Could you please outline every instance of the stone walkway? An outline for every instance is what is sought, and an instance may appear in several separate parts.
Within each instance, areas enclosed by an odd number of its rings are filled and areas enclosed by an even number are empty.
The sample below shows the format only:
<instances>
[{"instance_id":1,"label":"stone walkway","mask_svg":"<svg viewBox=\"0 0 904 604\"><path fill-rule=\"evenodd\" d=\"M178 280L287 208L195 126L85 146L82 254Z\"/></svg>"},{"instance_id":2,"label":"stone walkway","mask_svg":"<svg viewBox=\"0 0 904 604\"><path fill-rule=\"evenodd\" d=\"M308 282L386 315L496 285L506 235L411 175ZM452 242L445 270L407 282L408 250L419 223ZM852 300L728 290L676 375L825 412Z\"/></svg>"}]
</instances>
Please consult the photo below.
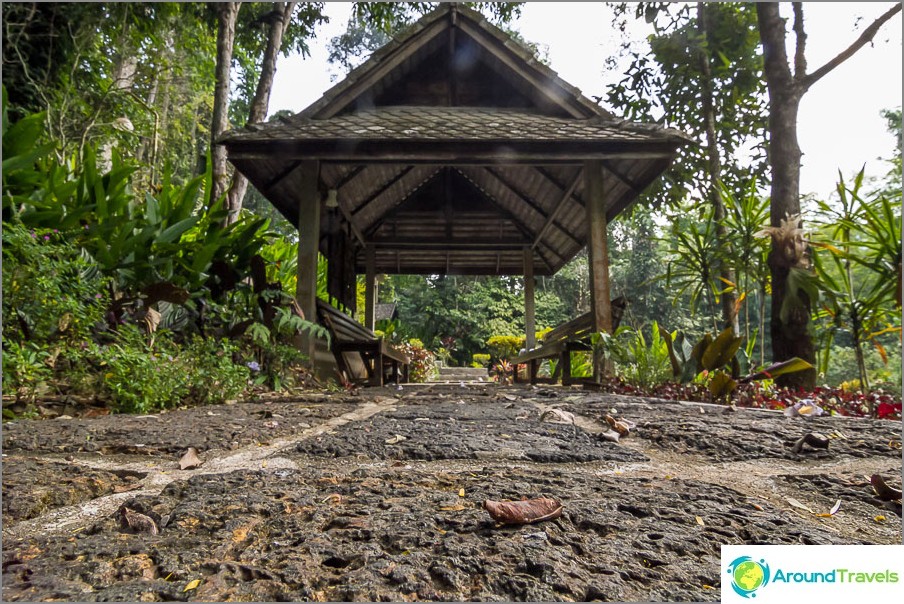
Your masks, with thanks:
<instances>
[{"instance_id":1,"label":"stone walkway","mask_svg":"<svg viewBox=\"0 0 904 604\"><path fill-rule=\"evenodd\" d=\"M611 396L563 388L499 387L493 384L436 384L364 390L360 395L307 394L288 399L182 410L156 415L10 422L3 428L3 600L39 600L296 600L524 600L717 601L720 593L719 551L723 543L901 543L901 519L874 496L867 477L880 472L897 487L901 469L901 423L840 418L790 419L779 413ZM482 508L483 500L512 500L553 497L565 506L561 518L534 525L500 527ZM130 529L120 518L124 507L154 520L157 535ZM829 449L792 449L794 441L812 430L831 436ZM615 442L606 415L634 424L631 434ZM202 466L180 471L178 462L189 446L199 450ZM842 507L833 517L826 514L839 499Z\"/></svg>"}]
</instances>

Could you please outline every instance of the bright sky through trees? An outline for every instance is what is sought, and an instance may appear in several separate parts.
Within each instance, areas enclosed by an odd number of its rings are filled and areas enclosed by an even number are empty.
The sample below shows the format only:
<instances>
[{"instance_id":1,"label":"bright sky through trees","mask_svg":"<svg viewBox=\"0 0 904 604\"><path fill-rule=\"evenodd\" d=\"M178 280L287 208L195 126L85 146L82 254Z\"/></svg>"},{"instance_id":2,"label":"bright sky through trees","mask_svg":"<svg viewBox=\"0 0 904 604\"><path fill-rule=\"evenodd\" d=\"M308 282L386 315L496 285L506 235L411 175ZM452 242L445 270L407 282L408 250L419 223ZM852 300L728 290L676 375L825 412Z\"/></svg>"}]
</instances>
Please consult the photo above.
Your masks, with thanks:
<instances>
[{"instance_id":1,"label":"bright sky through trees","mask_svg":"<svg viewBox=\"0 0 904 604\"><path fill-rule=\"evenodd\" d=\"M876 158L891 156L895 144L879 111L902 106L902 20L899 14L881 30L875 41L821 80L802 100L798 130L800 145L804 154L801 175L801 192L825 195L833 191L839 168L847 178L867 163L867 175L882 176L888 167ZM562 78L581 89L586 96L604 96L605 86L620 79L620 71L607 71L606 59L617 54L620 41L619 33L612 28L609 9L603 3L527 2L522 8L522 15L513 25L526 39L548 48L549 62ZM330 39L343 31L351 9L348 3L329 2L325 7L332 21L320 30L311 47L312 56L306 60L296 57L280 59L270 107L271 113L283 109L299 111L315 100L334 83L330 79L345 77L339 67L328 65L326 45ZM871 21L891 5L887 2L805 2L804 6L807 34L807 52L810 71L816 69L850 44ZM651 30L639 22L630 34L639 41ZM784 17L791 14L790 5L782 8Z\"/></svg>"}]
</instances>

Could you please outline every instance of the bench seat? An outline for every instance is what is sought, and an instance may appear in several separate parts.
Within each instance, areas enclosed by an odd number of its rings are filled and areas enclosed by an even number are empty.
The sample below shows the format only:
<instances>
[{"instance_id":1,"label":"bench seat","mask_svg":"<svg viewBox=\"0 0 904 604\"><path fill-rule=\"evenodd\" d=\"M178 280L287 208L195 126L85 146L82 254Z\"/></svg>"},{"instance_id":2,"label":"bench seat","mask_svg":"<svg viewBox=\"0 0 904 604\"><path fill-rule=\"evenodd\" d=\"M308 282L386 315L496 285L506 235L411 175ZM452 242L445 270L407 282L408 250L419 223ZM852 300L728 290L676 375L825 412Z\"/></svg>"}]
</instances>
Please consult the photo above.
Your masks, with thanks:
<instances>
[{"instance_id":1,"label":"bench seat","mask_svg":"<svg viewBox=\"0 0 904 604\"><path fill-rule=\"evenodd\" d=\"M563 386L588 381L593 378L573 377L571 371L571 353L577 351L591 351L590 338L592 334L593 319L592 314L588 312L553 329L544 336L539 347L521 353L510 360L514 367L514 381L524 382L519 375L519 365L528 365L528 380L530 384L544 383L556 383L561 376ZM613 330L618 327L627 302L623 296L611 301ZM544 359L558 358L559 362L553 375L547 378L538 376L539 368Z\"/></svg>"},{"instance_id":2,"label":"bench seat","mask_svg":"<svg viewBox=\"0 0 904 604\"><path fill-rule=\"evenodd\" d=\"M363 383L374 386L383 386L388 379L396 383L408 381L410 360L408 356L390 345L384 340L376 336L372 331L349 316L323 301L318 299L317 306L318 318L323 326L330 331L331 338L330 347L342 374L352 383Z\"/></svg>"}]
</instances>

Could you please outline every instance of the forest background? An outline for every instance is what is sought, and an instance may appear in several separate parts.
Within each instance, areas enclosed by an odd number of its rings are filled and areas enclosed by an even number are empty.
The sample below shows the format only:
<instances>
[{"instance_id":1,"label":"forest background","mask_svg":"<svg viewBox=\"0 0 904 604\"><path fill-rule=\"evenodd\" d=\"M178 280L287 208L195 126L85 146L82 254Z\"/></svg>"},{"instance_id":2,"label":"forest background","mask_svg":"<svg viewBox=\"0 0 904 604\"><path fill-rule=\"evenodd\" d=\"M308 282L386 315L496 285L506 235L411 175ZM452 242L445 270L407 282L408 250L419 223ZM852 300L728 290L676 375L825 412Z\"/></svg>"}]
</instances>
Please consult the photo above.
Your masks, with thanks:
<instances>
[{"instance_id":1,"label":"forest background","mask_svg":"<svg viewBox=\"0 0 904 604\"><path fill-rule=\"evenodd\" d=\"M269 101L280 62L292 55L308 57L333 8L320 3L52 3L3 3L3 252L4 396L28 403L46 396L92 394L126 412L229 399L252 387L282 388L302 380L304 360L290 344L298 330L319 330L294 312L296 233L257 191L231 171L214 140L225 130L287 114ZM685 152L658 185L645 192L636 207L610 226L613 293L631 300L613 351L621 377L637 386L668 382L672 374L659 326L692 342L733 322L752 368L773 359L772 327L782 305L774 306L769 232L773 173L766 151L771 138L769 79L761 40L769 21L748 3L670 4L611 4L611 23L599 23L601 30L621 36L617 54L599 70L599 104L628 120L654 121L685 130L702 144ZM871 176L839 172L838 180L799 198L809 261L792 271L804 324L813 344L814 380L843 392L901 389L900 298L901 104L883 110L893 151L886 158L864 157L862 162L885 167ZM518 349L523 332L522 280L514 277L382 276L379 301L396 304L399 319L379 325L386 337L452 365L488 365ZM430 3L357 3L346 5L350 18L344 30L326 43L332 72L338 77L431 7ZM548 329L589 309L587 258L581 254L554 276L537 280L537 326ZM850 25L851 39L839 41L838 52L866 53L881 27L901 29L900 11ZM479 3L474 6L548 61L549 50L517 35L520 4ZM803 15L811 6L794 5L795 73L806 75ZM648 29L648 36L637 37L637 23ZM849 83L867 89L877 82Z\"/></svg>"}]
</instances>

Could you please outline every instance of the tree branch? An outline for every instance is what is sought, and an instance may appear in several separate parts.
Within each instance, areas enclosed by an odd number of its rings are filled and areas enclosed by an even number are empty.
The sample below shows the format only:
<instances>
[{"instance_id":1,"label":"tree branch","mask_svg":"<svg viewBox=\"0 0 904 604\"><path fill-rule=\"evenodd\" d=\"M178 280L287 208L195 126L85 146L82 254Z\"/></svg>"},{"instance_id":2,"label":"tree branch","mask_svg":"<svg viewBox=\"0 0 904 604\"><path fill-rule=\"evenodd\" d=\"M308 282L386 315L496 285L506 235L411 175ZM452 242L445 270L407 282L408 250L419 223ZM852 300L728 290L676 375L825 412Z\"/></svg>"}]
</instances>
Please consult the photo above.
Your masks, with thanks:
<instances>
[{"instance_id":1,"label":"tree branch","mask_svg":"<svg viewBox=\"0 0 904 604\"><path fill-rule=\"evenodd\" d=\"M902 4L897 4L874 21L861 35L856 41L847 48L814 72L801 78L800 82L804 91L810 87L817 81L837 67L856 53L861 48L873 39L882 25L902 10Z\"/></svg>"},{"instance_id":2,"label":"tree branch","mask_svg":"<svg viewBox=\"0 0 904 604\"><path fill-rule=\"evenodd\" d=\"M795 78L804 78L806 74L807 63L805 53L807 36L805 32L803 10L801 2L792 2L794 17L793 30L795 34L796 41L795 58Z\"/></svg>"}]
</instances>

